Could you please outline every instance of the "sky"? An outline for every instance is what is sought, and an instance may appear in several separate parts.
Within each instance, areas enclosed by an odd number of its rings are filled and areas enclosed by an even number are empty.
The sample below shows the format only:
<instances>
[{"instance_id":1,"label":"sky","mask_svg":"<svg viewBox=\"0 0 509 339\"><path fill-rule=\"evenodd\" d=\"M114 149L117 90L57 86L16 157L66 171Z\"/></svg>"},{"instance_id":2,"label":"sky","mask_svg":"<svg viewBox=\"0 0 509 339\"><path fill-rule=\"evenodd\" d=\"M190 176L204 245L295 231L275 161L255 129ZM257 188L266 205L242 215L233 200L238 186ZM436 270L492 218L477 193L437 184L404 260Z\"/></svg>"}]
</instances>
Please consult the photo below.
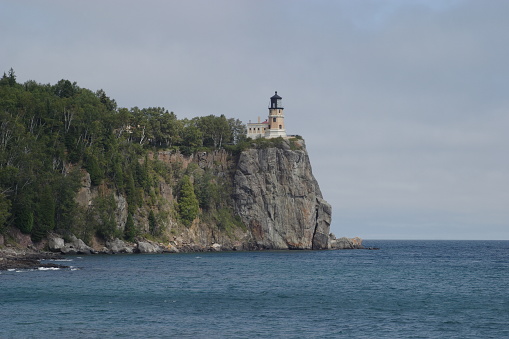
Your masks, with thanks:
<instances>
[{"instance_id":1,"label":"sky","mask_svg":"<svg viewBox=\"0 0 509 339\"><path fill-rule=\"evenodd\" d=\"M267 117L269 100L276 90L284 100L286 133L302 135L305 139L313 169L325 199L333 206L331 231L337 236L360 237L364 239L424 239L509 240L509 94L509 0L248 0L148 0L140 1L118 0L0 0L0 72L13 68L20 83L29 80L53 84L62 79L76 81L78 86L95 90L102 89L122 107L164 107L180 118L223 114L246 122Z\"/></svg>"}]
</instances>

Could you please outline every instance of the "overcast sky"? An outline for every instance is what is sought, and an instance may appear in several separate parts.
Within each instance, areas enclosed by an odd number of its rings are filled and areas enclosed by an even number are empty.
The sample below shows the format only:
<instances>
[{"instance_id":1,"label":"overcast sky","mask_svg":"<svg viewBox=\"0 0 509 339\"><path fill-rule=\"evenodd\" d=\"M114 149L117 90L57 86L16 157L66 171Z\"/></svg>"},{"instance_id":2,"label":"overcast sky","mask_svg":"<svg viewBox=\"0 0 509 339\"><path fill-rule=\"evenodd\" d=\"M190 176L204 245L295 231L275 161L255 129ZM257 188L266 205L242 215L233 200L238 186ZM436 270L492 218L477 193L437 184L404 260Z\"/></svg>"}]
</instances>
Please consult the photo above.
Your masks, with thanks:
<instances>
[{"instance_id":1,"label":"overcast sky","mask_svg":"<svg viewBox=\"0 0 509 339\"><path fill-rule=\"evenodd\" d=\"M140 1L0 0L0 71L15 70L19 82L30 80L52 84L67 78L90 90L104 89L122 108L160 106L176 113L179 118L216 114L238 118L245 122L267 116L269 99L276 89L283 100L287 133L301 135L305 138L313 169L325 199L333 206L332 232L339 236L359 236L365 239L509 239L509 75L509 1L503 0L366 0L334 1L262 0Z\"/></svg>"}]
</instances>

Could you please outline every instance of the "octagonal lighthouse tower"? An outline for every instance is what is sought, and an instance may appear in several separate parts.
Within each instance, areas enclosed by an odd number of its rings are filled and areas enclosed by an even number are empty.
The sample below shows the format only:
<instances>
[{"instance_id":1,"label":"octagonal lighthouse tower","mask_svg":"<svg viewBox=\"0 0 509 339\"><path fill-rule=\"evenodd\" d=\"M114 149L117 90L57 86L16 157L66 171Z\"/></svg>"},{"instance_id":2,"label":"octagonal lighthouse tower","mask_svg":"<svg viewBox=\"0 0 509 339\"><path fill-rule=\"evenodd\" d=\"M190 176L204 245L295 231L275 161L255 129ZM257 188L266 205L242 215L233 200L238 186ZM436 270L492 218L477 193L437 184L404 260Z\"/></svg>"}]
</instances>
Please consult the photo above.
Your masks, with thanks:
<instances>
[{"instance_id":1,"label":"octagonal lighthouse tower","mask_svg":"<svg viewBox=\"0 0 509 339\"><path fill-rule=\"evenodd\" d=\"M286 137L286 132L284 124L284 115L283 111L284 109L281 102L282 98L278 95L276 90L274 97L273 95L270 99L269 113L267 122L268 124L267 129L265 132L265 138Z\"/></svg>"}]
</instances>

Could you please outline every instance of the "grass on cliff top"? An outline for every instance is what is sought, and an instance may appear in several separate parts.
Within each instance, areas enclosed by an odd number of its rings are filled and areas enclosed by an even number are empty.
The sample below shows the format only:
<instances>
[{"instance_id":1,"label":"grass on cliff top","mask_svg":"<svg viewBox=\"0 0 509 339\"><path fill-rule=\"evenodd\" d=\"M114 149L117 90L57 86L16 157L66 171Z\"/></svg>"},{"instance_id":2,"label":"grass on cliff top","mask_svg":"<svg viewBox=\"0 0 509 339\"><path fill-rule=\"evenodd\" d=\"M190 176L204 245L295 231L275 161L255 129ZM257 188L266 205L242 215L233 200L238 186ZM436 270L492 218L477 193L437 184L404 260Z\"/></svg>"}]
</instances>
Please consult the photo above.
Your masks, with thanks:
<instances>
[{"instance_id":1,"label":"grass on cliff top","mask_svg":"<svg viewBox=\"0 0 509 339\"><path fill-rule=\"evenodd\" d=\"M302 145L301 141L304 139L299 135L294 136L294 137L287 139L281 137L268 139L264 138L253 139L249 138L235 145L231 145L225 146L225 149L235 154L239 154L243 151L249 149L261 149L274 148L285 149L298 150L302 149Z\"/></svg>"}]
</instances>

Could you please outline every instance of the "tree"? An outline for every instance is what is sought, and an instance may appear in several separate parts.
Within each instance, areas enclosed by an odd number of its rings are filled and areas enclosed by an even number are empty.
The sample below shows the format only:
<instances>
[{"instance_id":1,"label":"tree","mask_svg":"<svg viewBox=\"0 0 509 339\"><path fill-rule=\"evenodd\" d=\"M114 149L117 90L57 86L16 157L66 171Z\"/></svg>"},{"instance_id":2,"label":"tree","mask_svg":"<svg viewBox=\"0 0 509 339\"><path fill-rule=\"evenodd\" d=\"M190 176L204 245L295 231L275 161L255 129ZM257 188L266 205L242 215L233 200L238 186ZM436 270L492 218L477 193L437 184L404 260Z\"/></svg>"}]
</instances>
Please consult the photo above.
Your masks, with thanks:
<instances>
[{"instance_id":1,"label":"tree","mask_svg":"<svg viewBox=\"0 0 509 339\"><path fill-rule=\"evenodd\" d=\"M200 129L197 127L191 124L191 125L186 126L183 131L183 145L189 149L187 151L183 149L183 153L188 154L192 153L194 151L199 147L203 145L203 143L202 139L203 135Z\"/></svg>"},{"instance_id":2,"label":"tree","mask_svg":"<svg viewBox=\"0 0 509 339\"><path fill-rule=\"evenodd\" d=\"M137 232L132 215L129 212L125 226L124 233L124 238L129 241L134 241L136 236L137 236Z\"/></svg>"},{"instance_id":3,"label":"tree","mask_svg":"<svg viewBox=\"0 0 509 339\"><path fill-rule=\"evenodd\" d=\"M154 236L157 232L157 223L153 210L150 210L148 217L149 229L150 233Z\"/></svg>"},{"instance_id":4,"label":"tree","mask_svg":"<svg viewBox=\"0 0 509 339\"><path fill-rule=\"evenodd\" d=\"M72 83L68 80L61 79L54 87L54 94L61 98L69 98L75 95L78 90L78 88L76 82Z\"/></svg>"},{"instance_id":5,"label":"tree","mask_svg":"<svg viewBox=\"0 0 509 339\"><path fill-rule=\"evenodd\" d=\"M246 133L246 126L238 119L231 118L227 120L230 128L230 132L232 137L232 141L235 145L243 141L247 138Z\"/></svg>"},{"instance_id":6,"label":"tree","mask_svg":"<svg viewBox=\"0 0 509 339\"><path fill-rule=\"evenodd\" d=\"M230 141L231 136L230 127L224 115L217 117L213 115L210 115L197 119L197 124L198 128L202 131L203 135L203 141L204 145L212 146L215 148L221 148L222 144Z\"/></svg>"},{"instance_id":7,"label":"tree","mask_svg":"<svg viewBox=\"0 0 509 339\"><path fill-rule=\"evenodd\" d=\"M91 154L86 156L85 168L86 168L90 175L91 181L93 185L98 185L100 184L102 179L103 179L103 172L99 164L98 159L93 155Z\"/></svg>"},{"instance_id":8,"label":"tree","mask_svg":"<svg viewBox=\"0 0 509 339\"><path fill-rule=\"evenodd\" d=\"M106 109L109 111L115 111L117 108L117 104L115 100L108 97L103 89L101 89L96 92L96 95L99 99L101 103L105 105Z\"/></svg>"},{"instance_id":9,"label":"tree","mask_svg":"<svg viewBox=\"0 0 509 339\"><path fill-rule=\"evenodd\" d=\"M81 171L75 170L64 176L59 176L55 181L55 196L56 202L55 211L56 229L61 230L70 230L74 222L78 207L76 200L76 195L81 185Z\"/></svg>"},{"instance_id":10,"label":"tree","mask_svg":"<svg viewBox=\"0 0 509 339\"><path fill-rule=\"evenodd\" d=\"M15 226L22 232L26 234L31 234L33 230L34 222L34 215L29 202L25 200L22 204L20 203L17 205L14 211L16 217L14 223Z\"/></svg>"},{"instance_id":11,"label":"tree","mask_svg":"<svg viewBox=\"0 0 509 339\"><path fill-rule=\"evenodd\" d=\"M179 194L178 201L179 211L179 215L183 223L187 226L189 226L197 216L199 211L199 202L195 194L193 185L190 180L189 176L185 175L182 179Z\"/></svg>"},{"instance_id":12,"label":"tree","mask_svg":"<svg viewBox=\"0 0 509 339\"><path fill-rule=\"evenodd\" d=\"M10 68L9 73L8 71L8 76L7 78L9 86L13 87L14 86L16 85L16 78L15 73L13 69L14 68Z\"/></svg>"},{"instance_id":13,"label":"tree","mask_svg":"<svg viewBox=\"0 0 509 339\"><path fill-rule=\"evenodd\" d=\"M0 192L0 231L2 231L7 221L11 214L10 211L11 203L4 194Z\"/></svg>"},{"instance_id":14,"label":"tree","mask_svg":"<svg viewBox=\"0 0 509 339\"><path fill-rule=\"evenodd\" d=\"M49 184L45 184L39 196L39 200L36 207L37 216L36 221L32 235L32 239L35 241L39 241L46 236L48 232L53 230L55 226L55 202L53 197L53 193Z\"/></svg>"}]
</instances>

